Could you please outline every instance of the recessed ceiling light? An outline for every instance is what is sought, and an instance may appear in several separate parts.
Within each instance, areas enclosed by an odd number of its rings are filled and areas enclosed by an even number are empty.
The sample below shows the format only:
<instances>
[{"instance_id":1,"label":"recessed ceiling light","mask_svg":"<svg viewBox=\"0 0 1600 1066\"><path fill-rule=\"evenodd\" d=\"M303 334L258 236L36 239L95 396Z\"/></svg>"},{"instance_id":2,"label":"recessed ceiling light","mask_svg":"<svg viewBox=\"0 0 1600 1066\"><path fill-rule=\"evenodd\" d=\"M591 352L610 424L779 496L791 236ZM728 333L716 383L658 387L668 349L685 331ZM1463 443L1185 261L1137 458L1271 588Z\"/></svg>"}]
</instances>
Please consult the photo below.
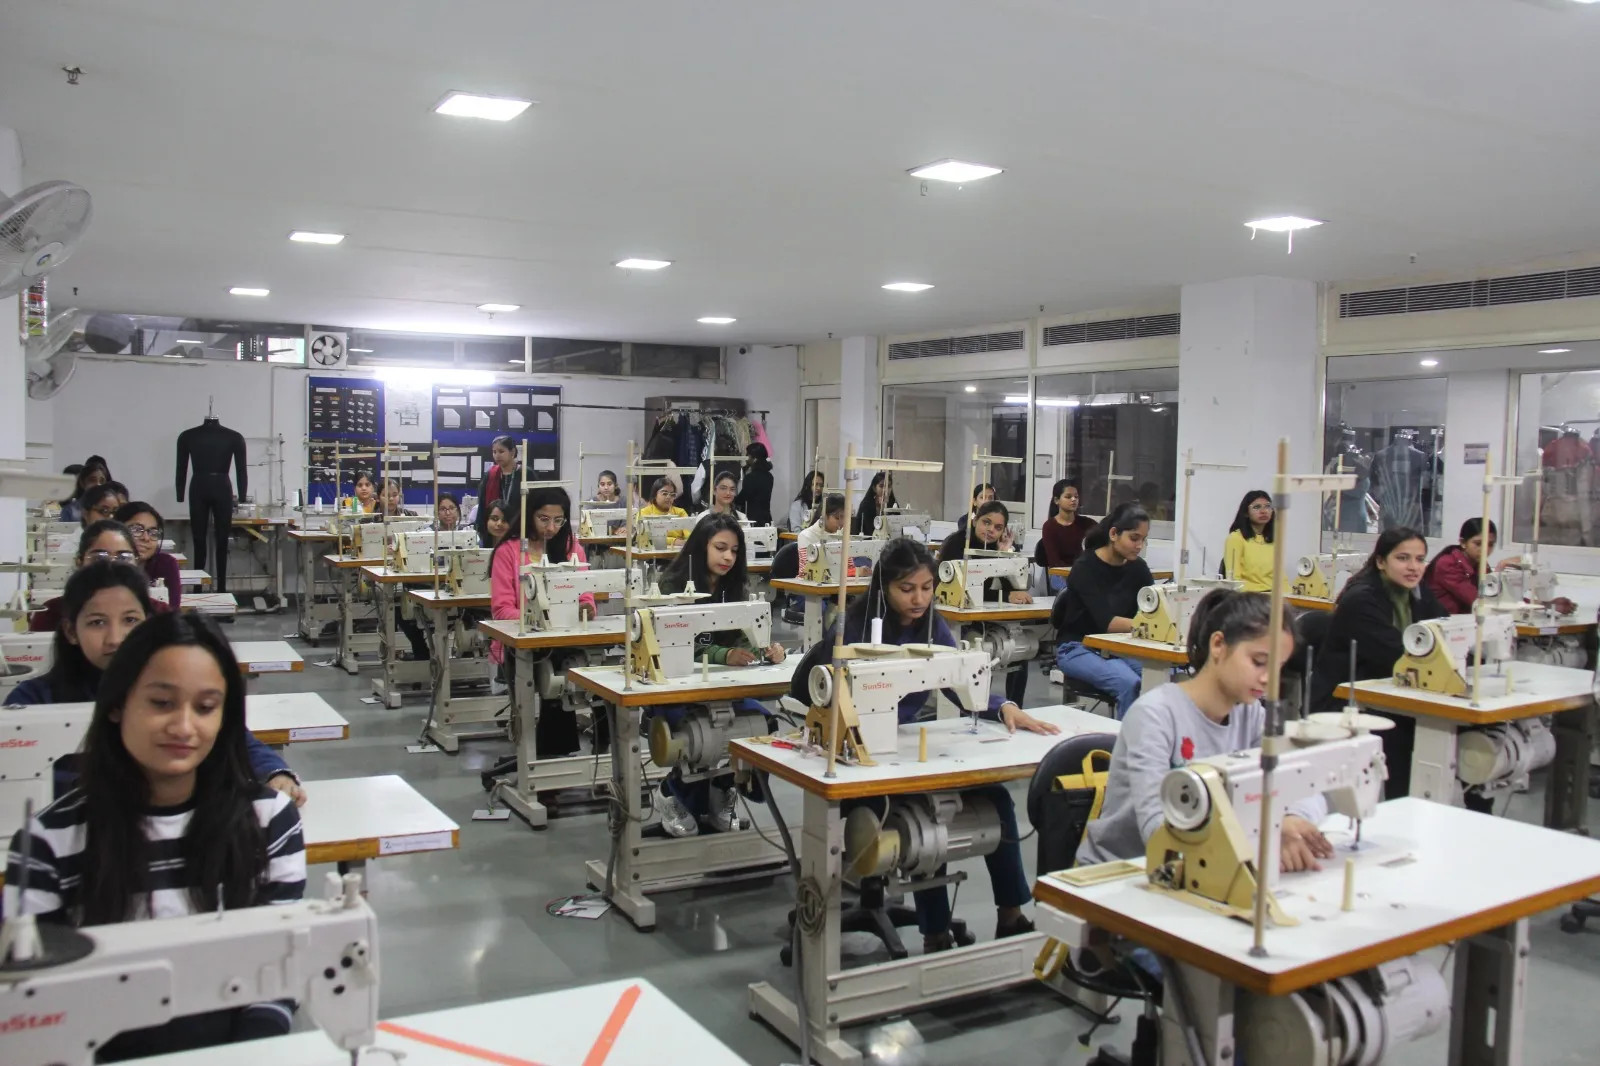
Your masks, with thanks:
<instances>
[{"instance_id":1,"label":"recessed ceiling light","mask_svg":"<svg viewBox=\"0 0 1600 1066\"><path fill-rule=\"evenodd\" d=\"M458 92L450 92L433 108L436 113L456 117L480 118L495 121L507 121L518 116L531 105L531 101L516 98L489 96Z\"/></svg>"},{"instance_id":2,"label":"recessed ceiling light","mask_svg":"<svg viewBox=\"0 0 1600 1066\"><path fill-rule=\"evenodd\" d=\"M236 286L229 289L230 295L257 297L264 297L269 295L270 290L266 288L246 287Z\"/></svg>"},{"instance_id":3,"label":"recessed ceiling light","mask_svg":"<svg viewBox=\"0 0 1600 1066\"><path fill-rule=\"evenodd\" d=\"M521 366L525 364L525 360L521 358L507 360L508 365L512 365Z\"/></svg>"},{"instance_id":4,"label":"recessed ceiling light","mask_svg":"<svg viewBox=\"0 0 1600 1066\"><path fill-rule=\"evenodd\" d=\"M1322 225L1324 221L1305 218L1297 216L1287 215L1265 218L1246 222L1245 225L1253 230L1262 230L1275 233L1300 231Z\"/></svg>"},{"instance_id":5,"label":"recessed ceiling light","mask_svg":"<svg viewBox=\"0 0 1600 1066\"><path fill-rule=\"evenodd\" d=\"M964 388L964 392L969 393L974 393L977 391L977 387L974 385L966 385Z\"/></svg>"},{"instance_id":6,"label":"recessed ceiling light","mask_svg":"<svg viewBox=\"0 0 1600 1066\"><path fill-rule=\"evenodd\" d=\"M738 320L734 317L720 316L705 316L697 318L697 322L702 324L725 325L734 323Z\"/></svg>"},{"instance_id":7,"label":"recessed ceiling light","mask_svg":"<svg viewBox=\"0 0 1600 1066\"><path fill-rule=\"evenodd\" d=\"M920 166L909 171L910 176L922 179L959 183L975 181L1002 173L1002 168L950 159L946 159Z\"/></svg>"},{"instance_id":8,"label":"recessed ceiling light","mask_svg":"<svg viewBox=\"0 0 1600 1066\"><path fill-rule=\"evenodd\" d=\"M191 339L179 338L174 342L178 344L197 345L201 345L205 343L203 340L197 339Z\"/></svg>"},{"instance_id":9,"label":"recessed ceiling light","mask_svg":"<svg viewBox=\"0 0 1600 1066\"><path fill-rule=\"evenodd\" d=\"M641 258L626 258L615 263L618 268L651 271L662 269L671 265L671 261Z\"/></svg>"},{"instance_id":10,"label":"recessed ceiling light","mask_svg":"<svg viewBox=\"0 0 1600 1066\"><path fill-rule=\"evenodd\" d=\"M1420 361L1420 366L1427 368L1435 367L1439 365L1438 359L1426 358L1421 360Z\"/></svg>"},{"instance_id":11,"label":"recessed ceiling light","mask_svg":"<svg viewBox=\"0 0 1600 1066\"><path fill-rule=\"evenodd\" d=\"M1537 354L1564 354L1569 353L1572 349L1561 347L1553 348L1539 350ZM1600 0L1578 0L1578 2L1600 2Z\"/></svg>"},{"instance_id":12,"label":"recessed ceiling light","mask_svg":"<svg viewBox=\"0 0 1600 1066\"><path fill-rule=\"evenodd\" d=\"M910 293L921 292L932 288L932 284L916 282L893 282L881 286L885 290Z\"/></svg>"},{"instance_id":13,"label":"recessed ceiling light","mask_svg":"<svg viewBox=\"0 0 1600 1066\"><path fill-rule=\"evenodd\" d=\"M374 352L374 349L358 348L350 348L348 352L355 353L370 354Z\"/></svg>"},{"instance_id":14,"label":"recessed ceiling light","mask_svg":"<svg viewBox=\"0 0 1600 1066\"><path fill-rule=\"evenodd\" d=\"M478 305L477 309L482 312L489 313L507 313L514 312L520 309L520 305L507 304L503 303L487 303Z\"/></svg>"},{"instance_id":15,"label":"recessed ceiling light","mask_svg":"<svg viewBox=\"0 0 1600 1066\"><path fill-rule=\"evenodd\" d=\"M329 233L309 231L295 231L290 234L289 240L297 242L327 245L336 245L342 242L346 235L337 233Z\"/></svg>"}]
</instances>

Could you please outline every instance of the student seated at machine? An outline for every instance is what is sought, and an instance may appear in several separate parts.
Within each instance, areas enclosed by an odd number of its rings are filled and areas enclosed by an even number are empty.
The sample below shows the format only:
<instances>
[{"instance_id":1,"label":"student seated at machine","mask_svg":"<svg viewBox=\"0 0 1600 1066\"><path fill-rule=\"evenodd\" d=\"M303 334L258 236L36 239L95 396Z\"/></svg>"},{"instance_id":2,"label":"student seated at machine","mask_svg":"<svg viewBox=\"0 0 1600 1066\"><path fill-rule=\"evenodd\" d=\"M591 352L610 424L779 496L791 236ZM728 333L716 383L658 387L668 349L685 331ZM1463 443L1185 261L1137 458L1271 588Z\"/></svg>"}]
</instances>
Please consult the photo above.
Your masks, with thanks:
<instances>
[{"instance_id":1,"label":"student seated at machine","mask_svg":"<svg viewBox=\"0 0 1600 1066\"><path fill-rule=\"evenodd\" d=\"M415 517L415 512L403 507L403 491L397 480L389 479L384 484L381 505L381 513L391 518L402 516Z\"/></svg>"},{"instance_id":2,"label":"student seated at machine","mask_svg":"<svg viewBox=\"0 0 1600 1066\"><path fill-rule=\"evenodd\" d=\"M80 500L81 513L80 518L81 524L86 527L94 522L111 519L117 510L127 502L128 496L127 489L120 482L110 481L87 490Z\"/></svg>"},{"instance_id":3,"label":"student seated at machine","mask_svg":"<svg viewBox=\"0 0 1600 1066\"><path fill-rule=\"evenodd\" d=\"M1424 535L1407 527L1396 527L1380 532L1373 551L1362 569L1349 579L1336 601L1325 637L1317 651L1309 692L1309 711L1338 711L1343 704L1333 695L1338 686L1350 680L1350 647L1356 648L1355 680L1389 678L1404 652L1403 633L1412 623L1443 617L1449 613L1422 583L1427 559ZM1388 768L1386 799L1408 796L1416 720L1406 715L1389 715L1376 710L1369 712L1393 719L1394 727L1380 733Z\"/></svg>"},{"instance_id":4,"label":"student seated at machine","mask_svg":"<svg viewBox=\"0 0 1600 1066\"><path fill-rule=\"evenodd\" d=\"M719 514L730 515L740 522L748 522L749 518L735 507L735 500L739 493L740 486L737 474L726 470L716 476L710 491L704 515Z\"/></svg>"},{"instance_id":5,"label":"student seated at machine","mask_svg":"<svg viewBox=\"0 0 1600 1066\"><path fill-rule=\"evenodd\" d=\"M659 587L664 595L686 592L691 581L696 592L709 594L709 602L737 603L748 599L747 558L742 528L735 518L722 514L705 517L693 528L679 554L660 576ZM663 830L673 837L696 836L702 825L722 833L732 828L736 803L730 772L723 783L706 780L690 783L681 781L676 766L662 781L657 807ZM742 629L703 633L696 639L695 661L708 659L712 664L740 667L785 660L785 649L775 641L765 648L753 648ZM735 712L767 714L766 709L756 700L742 699L733 701ZM664 707L653 712L674 719L682 714L682 708Z\"/></svg>"},{"instance_id":6,"label":"student seated at machine","mask_svg":"<svg viewBox=\"0 0 1600 1066\"><path fill-rule=\"evenodd\" d=\"M244 680L228 643L202 615L166 614L135 628L107 668L84 742L80 785L32 816L25 851L22 830L12 839L4 893L6 914L30 913L42 921L85 927L299 901L304 896L306 865L299 813L289 798L254 781L248 759ZM95 1051L94 1061L109 1062L280 1035L290 1030L294 1002L278 1000L172 1019L165 1024L121 1033ZM26 862L27 899L19 897Z\"/></svg>"},{"instance_id":7,"label":"student seated at machine","mask_svg":"<svg viewBox=\"0 0 1600 1066\"><path fill-rule=\"evenodd\" d=\"M1078 513L1080 494L1078 486L1068 479L1060 479L1053 485L1049 518L1042 524L1040 540L1035 553L1035 563L1047 571L1051 568L1071 568L1082 553L1084 538L1093 530L1095 523L1087 517ZM1052 593L1057 593L1065 586L1066 578L1050 576L1047 584Z\"/></svg>"},{"instance_id":8,"label":"student seated at machine","mask_svg":"<svg viewBox=\"0 0 1600 1066\"><path fill-rule=\"evenodd\" d=\"M802 530L814 521L813 516L824 492L825 478L821 471L812 470L806 475L796 496L789 506L788 529L798 534Z\"/></svg>"},{"instance_id":9,"label":"student seated at machine","mask_svg":"<svg viewBox=\"0 0 1600 1066\"><path fill-rule=\"evenodd\" d=\"M1272 646L1269 597L1258 593L1212 589L1196 606L1188 638L1187 651L1192 677L1142 694L1126 713L1113 749L1100 817L1089 823L1077 853L1078 866L1143 857L1150 837L1164 822L1161 786L1169 771L1198 759L1259 747L1266 721L1263 705ZM1282 826L1281 867L1285 872L1319 868L1318 860L1332 858L1333 848L1316 827L1327 814L1327 804L1319 797L1291 805ZM1289 655L1294 641L1287 623L1277 636L1281 658Z\"/></svg>"},{"instance_id":10,"label":"student seated at machine","mask_svg":"<svg viewBox=\"0 0 1600 1066\"><path fill-rule=\"evenodd\" d=\"M1139 694L1142 679L1138 666L1124 658L1105 658L1082 644L1086 636L1109 633L1130 633L1133 628L1139 590L1154 583L1149 567L1140 556L1148 536L1149 516L1138 504L1126 503L1102 520L1084 540L1084 552L1072 567L1067 584L1053 605L1051 620L1058 636L1057 665L1065 677L1112 696L1116 702L1116 717L1122 719Z\"/></svg>"},{"instance_id":11,"label":"student seated at machine","mask_svg":"<svg viewBox=\"0 0 1600 1066\"><path fill-rule=\"evenodd\" d=\"M1479 593L1479 566L1484 552L1493 553L1497 542L1497 529L1494 522L1490 521L1486 547L1482 533L1482 518L1476 517L1465 520L1460 528L1458 544L1446 546L1428 565L1424 572L1423 585L1450 614L1470 613ZM1576 611L1576 605L1567 597L1558 597L1542 603L1563 615ZM1519 565L1521 559L1514 557L1491 565L1490 571L1501 571Z\"/></svg>"},{"instance_id":12,"label":"student seated at machine","mask_svg":"<svg viewBox=\"0 0 1600 1066\"><path fill-rule=\"evenodd\" d=\"M371 475L365 471L360 471L356 475L353 485L354 498L360 511L364 513L374 513L378 505L378 495L376 483Z\"/></svg>"},{"instance_id":13,"label":"student seated at machine","mask_svg":"<svg viewBox=\"0 0 1600 1066\"><path fill-rule=\"evenodd\" d=\"M676 483L665 477L659 477L651 483L649 502L639 509L637 513L640 518L665 517L687 517L687 510L674 504L678 494ZM687 538L688 532L684 530L668 530L666 538L669 545Z\"/></svg>"},{"instance_id":14,"label":"student seated at machine","mask_svg":"<svg viewBox=\"0 0 1600 1066\"><path fill-rule=\"evenodd\" d=\"M874 535L878 517L899 505L894 493L893 473L879 470L873 477L856 514L852 531L853 536L869 537Z\"/></svg>"},{"instance_id":15,"label":"student seated at machine","mask_svg":"<svg viewBox=\"0 0 1600 1066\"><path fill-rule=\"evenodd\" d=\"M1013 543L1013 534L1008 524L1009 512L1003 503L992 499L979 505L970 535L960 527L942 542L938 556L939 562L963 558L963 539L968 551L991 551L1012 552L1017 550ZM1026 588L1017 588L1003 577L985 581L984 602L1001 602L1017 604L1032 604L1032 595ZM1015 664L1007 673L1006 686L1007 698L1019 704L1025 699L1029 662Z\"/></svg>"},{"instance_id":16,"label":"student seated at machine","mask_svg":"<svg viewBox=\"0 0 1600 1066\"><path fill-rule=\"evenodd\" d=\"M614 471L608 469L601 471L598 477L595 491L590 502L601 504L615 505L621 503L617 477Z\"/></svg>"},{"instance_id":17,"label":"student seated at machine","mask_svg":"<svg viewBox=\"0 0 1600 1066\"><path fill-rule=\"evenodd\" d=\"M70 578L60 602L60 623L54 635L52 666L45 674L19 683L6 697L6 706L31 706L41 704L87 702L97 699L104 672L132 631L154 615L143 574L130 564L96 560L82 567ZM298 806L307 799L297 777L278 753L249 734L246 741L251 769L258 781L290 795ZM57 765L58 793L65 774L76 773L71 764L62 759Z\"/></svg>"},{"instance_id":18,"label":"student seated at machine","mask_svg":"<svg viewBox=\"0 0 1600 1066\"><path fill-rule=\"evenodd\" d=\"M965 531L971 512L991 502L995 501L996 495L995 489L992 483L980 483L973 490L970 506L962 511L957 520L957 531Z\"/></svg>"},{"instance_id":19,"label":"student seated at machine","mask_svg":"<svg viewBox=\"0 0 1600 1066\"><path fill-rule=\"evenodd\" d=\"M430 531L435 529L441 532L451 532L462 528L462 517L459 502L454 494L448 492L440 493L435 503L434 517L428 528Z\"/></svg>"},{"instance_id":20,"label":"student seated at machine","mask_svg":"<svg viewBox=\"0 0 1600 1066\"><path fill-rule=\"evenodd\" d=\"M114 515L114 520L125 524L131 537L138 560L152 587L161 582L167 593L167 603L156 605L157 610L179 611L181 604L182 587L180 567L173 556L160 550L164 530L162 517L151 504L141 501L132 501L119 508Z\"/></svg>"},{"instance_id":21,"label":"student seated at machine","mask_svg":"<svg viewBox=\"0 0 1600 1066\"><path fill-rule=\"evenodd\" d=\"M1243 497L1225 540L1222 571L1223 577L1242 582L1243 592L1269 592L1273 586L1273 543L1276 531L1276 516L1269 494L1262 490L1252 490Z\"/></svg>"},{"instance_id":22,"label":"student seated at machine","mask_svg":"<svg viewBox=\"0 0 1600 1066\"><path fill-rule=\"evenodd\" d=\"M99 519L88 525L80 536L79 546L73 561L74 568L79 569L95 561L113 561L133 565L139 561L132 535L123 524L111 519ZM61 620L60 611L63 597L54 597L29 614L29 631L34 632L54 632L59 629Z\"/></svg>"},{"instance_id":23,"label":"student seated at machine","mask_svg":"<svg viewBox=\"0 0 1600 1066\"><path fill-rule=\"evenodd\" d=\"M882 642L892 644L930 643L956 647L955 636L933 607L938 565L926 546L903 536L887 543L882 551L868 591L850 602L843 623L846 644L873 640L871 621L882 619ZM1031 899L1031 887L1023 866L1014 804L1006 786L998 784L962 791L989 801L999 816L1002 842L984 860L990 875L997 912L995 938L1027 934L1035 927L1020 909ZM949 950L959 942L951 928L952 911L947 888L942 886L913 893L925 953ZM1027 714L1014 702L992 692L987 709L969 708L1001 721L1011 733L1019 730L1054 735L1060 729ZM808 680L814 666L832 664L837 632L832 630L811 649L795 671L790 695L802 704L811 704ZM923 715L930 693L919 691L906 695L898 705L899 722L912 723ZM866 799L844 804L841 813L858 802L881 808L882 800ZM945 692L946 698L961 705L955 693ZM976 940L969 934L959 943L970 944Z\"/></svg>"},{"instance_id":24,"label":"student seated at machine","mask_svg":"<svg viewBox=\"0 0 1600 1066\"><path fill-rule=\"evenodd\" d=\"M111 480L109 471L103 462L97 463L94 456L74 469L70 467L62 472L74 474L76 481L72 496L68 499L60 501L59 522L77 522L83 524L82 498L89 489L105 484Z\"/></svg>"}]
</instances>

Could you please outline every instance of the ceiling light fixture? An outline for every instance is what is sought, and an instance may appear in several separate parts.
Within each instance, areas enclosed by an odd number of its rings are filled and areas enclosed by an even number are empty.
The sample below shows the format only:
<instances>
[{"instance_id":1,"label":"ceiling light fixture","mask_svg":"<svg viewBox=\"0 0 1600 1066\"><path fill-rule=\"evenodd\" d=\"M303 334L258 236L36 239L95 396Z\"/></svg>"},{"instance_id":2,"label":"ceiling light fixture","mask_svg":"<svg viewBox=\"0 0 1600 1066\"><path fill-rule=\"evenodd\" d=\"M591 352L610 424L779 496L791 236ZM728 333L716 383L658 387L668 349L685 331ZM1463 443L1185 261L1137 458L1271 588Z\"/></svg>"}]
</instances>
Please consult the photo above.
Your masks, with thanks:
<instances>
[{"instance_id":1,"label":"ceiling light fixture","mask_svg":"<svg viewBox=\"0 0 1600 1066\"><path fill-rule=\"evenodd\" d=\"M972 182L1003 173L1003 169L986 165L966 162L953 159L944 159L914 168L909 171L910 176L921 179L958 183Z\"/></svg>"},{"instance_id":2,"label":"ceiling light fixture","mask_svg":"<svg viewBox=\"0 0 1600 1066\"><path fill-rule=\"evenodd\" d=\"M195 345L203 345L205 341L198 339L188 339L180 338L175 341L176 344Z\"/></svg>"},{"instance_id":3,"label":"ceiling light fixture","mask_svg":"<svg viewBox=\"0 0 1600 1066\"><path fill-rule=\"evenodd\" d=\"M325 245L339 245L345 238L346 234L308 231L295 231L290 234L289 239L295 242Z\"/></svg>"},{"instance_id":4,"label":"ceiling light fixture","mask_svg":"<svg viewBox=\"0 0 1600 1066\"><path fill-rule=\"evenodd\" d=\"M270 290L266 288L248 287L237 286L229 288L229 293L236 296L265 297L270 294Z\"/></svg>"},{"instance_id":5,"label":"ceiling light fixture","mask_svg":"<svg viewBox=\"0 0 1600 1066\"><path fill-rule=\"evenodd\" d=\"M735 317L719 316L705 316L697 318L697 322L702 324L723 325L731 324L737 321Z\"/></svg>"},{"instance_id":6,"label":"ceiling light fixture","mask_svg":"<svg viewBox=\"0 0 1600 1066\"><path fill-rule=\"evenodd\" d=\"M894 282L882 285L883 289L891 291L912 293L921 292L932 288L932 284L916 282Z\"/></svg>"},{"instance_id":7,"label":"ceiling light fixture","mask_svg":"<svg viewBox=\"0 0 1600 1066\"><path fill-rule=\"evenodd\" d=\"M1566 354L1571 352L1571 349L1562 347L1552 348L1539 350L1537 354ZM1600 0L1578 0L1578 2L1583 2L1587 3L1596 2L1600 2Z\"/></svg>"},{"instance_id":8,"label":"ceiling light fixture","mask_svg":"<svg viewBox=\"0 0 1600 1066\"><path fill-rule=\"evenodd\" d=\"M370 354L374 352L374 349L358 348L352 348L354 347L348 349L350 353Z\"/></svg>"},{"instance_id":9,"label":"ceiling light fixture","mask_svg":"<svg viewBox=\"0 0 1600 1066\"><path fill-rule=\"evenodd\" d=\"M1426 358L1420 360L1420 366L1427 368L1437 367L1439 363L1438 359Z\"/></svg>"},{"instance_id":10,"label":"ceiling light fixture","mask_svg":"<svg viewBox=\"0 0 1600 1066\"><path fill-rule=\"evenodd\" d=\"M1077 407L1081 405L1081 400L1074 398L1061 398L1035 397L1032 402L1038 407ZM1004 403L1010 405L1026 405L1031 401L1028 395L1008 395L1004 397Z\"/></svg>"},{"instance_id":11,"label":"ceiling light fixture","mask_svg":"<svg viewBox=\"0 0 1600 1066\"><path fill-rule=\"evenodd\" d=\"M964 388L964 392L969 393L976 393L978 388L974 385L966 385Z\"/></svg>"},{"instance_id":12,"label":"ceiling light fixture","mask_svg":"<svg viewBox=\"0 0 1600 1066\"><path fill-rule=\"evenodd\" d=\"M477 309L481 312L492 314L497 313L509 313L514 312L520 309L520 305L516 305L503 303L485 303L477 306Z\"/></svg>"},{"instance_id":13,"label":"ceiling light fixture","mask_svg":"<svg viewBox=\"0 0 1600 1066\"><path fill-rule=\"evenodd\" d=\"M1324 221L1290 215L1269 217L1246 222L1245 224L1251 231L1251 239L1254 240L1258 231L1287 234L1287 251L1292 254L1293 237L1295 232L1323 225Z\"/></svg>"},{"instance_id":14,"label":"ceiling light fixture","mask_svg":"<svg viewBox=\"0 0 1600 1066\"><path fill-rule=\"evenodd\" d=\"M672 265L672 261L641 258L626 258L615 263L616 267L627 269L652 271L662 269Z\"/></svg>"},{"instance_id":15,"label":"ceiling light fixture","mask_svg":"<svg viewBox=\"0 0 1600 1066\"><path fill-rule=\"evenodd\" d=\"M447 94L434 108L435 113L455 117L479 118L494 121L507 121L518 116L530 106L532 101L515 98L480 95L456 91Z\"/></svg>"}]
</instances>

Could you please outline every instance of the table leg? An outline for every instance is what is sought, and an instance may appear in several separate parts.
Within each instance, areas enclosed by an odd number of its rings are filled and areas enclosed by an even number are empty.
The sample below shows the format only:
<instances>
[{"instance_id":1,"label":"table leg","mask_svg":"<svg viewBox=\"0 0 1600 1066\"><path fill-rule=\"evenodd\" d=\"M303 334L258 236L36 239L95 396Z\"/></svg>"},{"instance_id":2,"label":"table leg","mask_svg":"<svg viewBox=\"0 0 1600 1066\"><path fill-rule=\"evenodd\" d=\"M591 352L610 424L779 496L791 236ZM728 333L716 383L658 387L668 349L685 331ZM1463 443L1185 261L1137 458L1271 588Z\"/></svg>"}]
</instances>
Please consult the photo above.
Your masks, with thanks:
<instances>
[{"instance_id":1,"label":"table leg","mask_svg":"<svg viewBox=\"0 0 1600 1066\"><path fill-rule=\"evenodd\" d=\"M1455 967L1448 1062L1455 1066L1519 1066L1522 1062L1525 990L1529 943L1527 918L1458 942L1455 946Z\"/></svg>"},{"instance_id":2,"label":"table leg","mask_svg":"<svg viewBox=\"0 0 1600 1066\"><path fill-rule=\"evenodd\" d=\"M1461 805L1461 792L1457 779L1457 731L1454 721L1421 715L1412 717L1416 723L1409 790L1409 795L1451 805Z\"/></svg>"},{"instance_id":3,"label":"table leg","mask_svg":"<svg viewBox=\"0 0 1600 1066\"><path fill-rule=\"evenodd\" d=\"M1190 965L1163 958L1162 965L1167 974L1161 1010L1161 1061L1164 1066L1217 1066L1235 1061L1234 1015L1237 996L1235 986L1222 978Z\"/></svg>"},{"instance_id":4,"label":"table leg","mask_svg":"<svg viewBox=\"0 0 1600 1066\"><path fill-rule=\"evenodd\" d=\"M1596 706L1592 705L1553 715L1552 727L1556 748L1546 792L1544 825L1549 828L1587 833L1587 808L1590 753L1594 742Z\"/></svg>"},{"instance_id":5,"label":"table leg","mask_svg":"<svg viewBox=\"0 0 1600 1066\"><path fill-rule=\"evenodd\" d=\"M536 757L535 736L539 717L541 696L538 689L535 656L531 650L507 648L507 652L516 656L515 678L512 688L512 715L516 717L518 725L516 751L515 786L511 789L500 789L501 799L536 829L545 829L548 823L548 809L538 801L534 781L534 764Z\"/></svg>"},{"instance_id":6,"label":"table leg","mask_svg":"<svg viewBox=\"0 0 1600 1066\"><path fill-rule=\"evenodd\" d=\"M374 594L379 614L380 652L380 673L373 685L374 693L380 696L385 706L392 709L400 707L403 701L396 674L397 660L397 629L395 615L397 608L397 594L402 586L374 581Z\"/></svg>"},{"instance_id":7,"label":"table leg","mask_svg":"<svg viewBox=\"0 0 1600 1066\"><path fill-rule=\"evenodd\" d=\"M1162 685L1169 683L1171 676L1171 666L1165 662L1143 661L1141 665L1141 693L1147 693Z\"/></svg>"},{"instance_id":8,"label":"table leg","mask_svg":"<svg viewBox=\"0 0 1600 1066\"><path fill-rule=\"evenodd\" d=\"M354 600L354 582L352 576L356 571L346 568L337 568L340 602L340 665L351 675L358 675L360 666L354 644L355 635Z\"/></svg>"},{"instance_id":9,"label":"table leg","mask_svg":"<svg viewBox=\"0 0 1600 1066\"><path fill-rule=\"evenodd\" d=\"M613 761L613 779L624 814L622 839L618 848L619 860L614 874L615 887L604 884L606 862L599 863L600 888L609 892L609 899L642 933L656 929L656 906L638 882L640 875L631 859L637 856L643 843L641 836L643 813L639 807L644 784L640 761L640 709L620 707L615 709L612 723L622 731L612 735L612 752L617 753L626 737L626 758Z\"/></svg>"},{"instance_id":10,"label":"table leg","mask_svg":"<svg viewBox=\"0 0 1600 1066\"><path fill-rule=\"evenodd\" d=\"M316 582L317 543L312 541L300 541L297 548L300 558L301 582L299 606L299 630L302 637L314 645L320 637L320 629L315 622Z\"/></svg>"},{"instance_id":11,"label":"table leg","mask_svg":"<svg viewBox=\"0 0 1600 1066\"><path fill-rule=\"evenodd\" d=\"M803 601L803 644L802 651L808 650L821 641L823 634L822 618L823 612L823 600L816 596L804 596Z\"/></svg>"},{"instance_id":12,"label":"table leg","mask_svg":"<svg viewBox=\"0 0 1600 1066\"><path fill-rule=\"evenodd\" d=\"M286 537L285 526L273 526L274 545L273 549L274 561L274 577L273 588L277 609L281 610L285 603L284 568L284 544Z\"/></svg>"}]
</instances>

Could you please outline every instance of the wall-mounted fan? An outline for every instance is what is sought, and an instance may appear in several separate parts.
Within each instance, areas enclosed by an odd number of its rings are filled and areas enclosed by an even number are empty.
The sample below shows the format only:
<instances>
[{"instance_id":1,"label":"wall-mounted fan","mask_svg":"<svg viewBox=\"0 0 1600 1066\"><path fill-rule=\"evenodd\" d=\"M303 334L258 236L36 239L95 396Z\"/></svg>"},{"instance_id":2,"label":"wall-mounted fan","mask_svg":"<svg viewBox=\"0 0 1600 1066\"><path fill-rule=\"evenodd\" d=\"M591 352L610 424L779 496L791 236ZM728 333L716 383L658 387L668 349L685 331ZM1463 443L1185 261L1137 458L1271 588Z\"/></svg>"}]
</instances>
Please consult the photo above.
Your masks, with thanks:
<instances>
[{"instance_id":1,"label":"wall-mounted fan","mask_svg":"<svg viewBox=\"0 0 1600 1066\"><path fill-rule=\"evenodd\" d=\"M84 343L81 332L84 316L76 309L67 309L51 318L43 335L31 338L26 342L25 355L28 378L28 395L34 399L47 399L56 394L70 379L75 369L78 357L76 349Z\"/></svg>"},{"instance_id":2,"label":"wall-mounted fan","mask_svg":"<svg viewBox=\"0 0 1600 1066\"><path fill-rule=\"evenodd\" d=\"M81 240L88 226L92 212L90 194L80 186L64 181L50 181L35 185L9 198L0 193L0 298L16 294L67 260Z\"/></svg>"},{"instance_id":3,"label":"wall-mounted fan","mask_svg":"<svg viewBox=\"0 0 1600 1066\"><path fill-rule=\"evenodd\" d=\"M347 365L348 349L348 334L342 332L310 331L308 335L307 352L308 365L317 369L345 369Z\"/></svg>"}]
</instances>

